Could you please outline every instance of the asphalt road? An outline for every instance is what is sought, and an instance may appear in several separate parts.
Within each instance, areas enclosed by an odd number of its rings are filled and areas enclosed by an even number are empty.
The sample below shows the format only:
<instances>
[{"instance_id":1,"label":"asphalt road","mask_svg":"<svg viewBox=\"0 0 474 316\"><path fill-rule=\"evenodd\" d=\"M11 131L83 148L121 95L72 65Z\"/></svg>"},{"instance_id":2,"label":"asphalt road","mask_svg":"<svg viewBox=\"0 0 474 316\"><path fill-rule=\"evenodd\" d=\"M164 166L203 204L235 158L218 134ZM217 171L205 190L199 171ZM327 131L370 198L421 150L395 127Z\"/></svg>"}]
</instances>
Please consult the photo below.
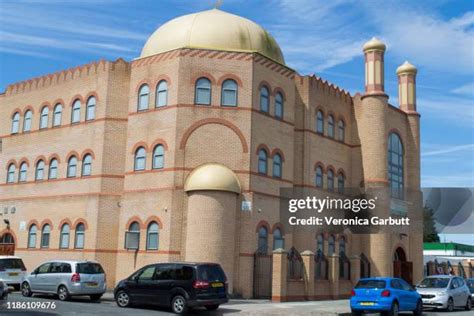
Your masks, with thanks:
<instances>
[{"instance_id":1,"label":"asphalt road","mask_svg":"<svg viewBox=\"0 0 474 316\"><path fill-rule=\"evenodd\" d=\"M55 309L8 309L7 303L0 307L0 315L17 315L28 316L38 315L42 316L65 315L113 315L140 316L151 315L155 316L168 315L174 315L168 310L163 308L153 307L119 308L114 301L108 300L102 300L99 302L92 302L86 297L73 298L70 302L61 302L53 296L42 295L38 295L28 298L23 297L20 293L14 292L9 295L8 302L53 302L57 305ZM193 310L189 315L196 316L212 316L243 313L247 315L288 315L289 312L298 315L312 314L312 312L319 309L311 303L292 303L289 309L282 309L286 303L280 303L276 304L270 303L248 303L239 302L235 303L231 303L221 306L218 311L210 312L204 309ZM469 312L459 309L452 313L425 310L424 315L453 316L469 316L474 315L474 311ZM338 301L338 303L346 305L345 301ZM404 313L400 315L413 315L410 313Z\"/></svg>"}]
</instances>

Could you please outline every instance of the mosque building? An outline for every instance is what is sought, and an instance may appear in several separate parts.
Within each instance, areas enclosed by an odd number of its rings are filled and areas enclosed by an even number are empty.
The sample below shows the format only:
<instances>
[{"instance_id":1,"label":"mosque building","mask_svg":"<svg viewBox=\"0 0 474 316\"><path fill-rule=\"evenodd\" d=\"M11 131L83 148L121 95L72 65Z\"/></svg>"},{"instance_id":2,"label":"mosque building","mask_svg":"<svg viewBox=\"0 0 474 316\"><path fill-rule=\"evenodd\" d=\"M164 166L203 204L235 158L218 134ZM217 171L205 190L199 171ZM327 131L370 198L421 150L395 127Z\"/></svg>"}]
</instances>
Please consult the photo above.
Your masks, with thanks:
<instances>
[{"instance_id":1,"label":"mosque building","mask_svg":"<svg viewBox=\"0 0 474 316\"><path fill-rule=\"evenodd\" d=\"M384 87L384 43L374 38L366 43L361 51L365 57L365 91L354 95L314 75L301 75L287 65L278 43L264 28L245 18L215 9L175 18L161 26L149 37L138 58L133 60L99 61L9 85L0 97L0 253L21 256L29 271L44 261L53 259L98 260L105 269L109 288L144 265L155 262L188 261L219 262L225 270L232 295L248 298L272 296L272 275L278 267L272 260L272 250L279 249L299 259L303 252L311 251L315 270L315 294L307 296L313 299L346 297L359 277L397 275L416 283L423 275L422 233L394 234L363 234L323 232L302 233L281 223L279 208L281 188L310 188L319 192L338 195L346 188L387 189L391 194L385 210L390 214L392 205L408 205L408 212L420 206L420 116L416 108L415 81L417 69L407 62L398 67L399 106L390 105ZM289 285L282 300L297 299Z\"/></svg>"}]
</instances>

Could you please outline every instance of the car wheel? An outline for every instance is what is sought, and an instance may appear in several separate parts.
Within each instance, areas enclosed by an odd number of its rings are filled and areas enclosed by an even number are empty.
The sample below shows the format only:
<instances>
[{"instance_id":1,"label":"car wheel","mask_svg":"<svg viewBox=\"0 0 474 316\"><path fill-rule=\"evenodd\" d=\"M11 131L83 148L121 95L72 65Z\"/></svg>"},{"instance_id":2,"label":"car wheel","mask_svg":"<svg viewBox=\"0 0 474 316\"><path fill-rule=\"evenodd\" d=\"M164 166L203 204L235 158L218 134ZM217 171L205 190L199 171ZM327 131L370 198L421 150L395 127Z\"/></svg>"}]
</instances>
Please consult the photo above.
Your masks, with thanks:
<instances>
[{"instance_id":1,"label":"car wheel","mask_svg":"<svg viewBox=\"0 0 474 316\"><path fill-rule=\"evenodd\" d=\"M129 295L126 291L122 290L120 290L116 295L116 302L119 307L129 307L131 304L131 300Z\"/></svg>"},{"instance_id":2,"label":"car wheel","mask_svg":"<svg viewBox=\"0 0 474 316\"><path fill-rule=\"evenodd\" d=\"M454 309L454 303L452 298L450 297L448 300L447 306L446 310L449 312L452 312Z\"/></svg>"},{"instance_id":3,"label":"car wheel","mask_svg":"<svg viewBox=\"0 0 474 316\"><path fill-rule=\"evenodd\" d=\"M388 311L386 315L391 316L398 316L399 308L398 303L396 302L394 302L391 307L390 311Z\"/></svg>"},{"instance_id":4,"label":"car wheel","mask_svg":"<svg viewBox=\"0 0 474 316\"><path fill-rule=\"evenodd\" d=\"M218 309L219 308L219 304L215 304L211 305L208 305L204 307L209 311L213 311Z\"/></svg>"},{"instance_id":5,"label":"car wheel","mask_svg":"<svg viewBox=\"0 0 474 316\"><path fill-rule=\"evenodd\" d=\"M413 312L413 315L416 316L422 316L423 314L423 306L422 301L418 301L417 304L416 308Z\"/></svg>"},{"instance_id":6,"label":"car wheel","mask_svg":"<svg viewBox=\"0 0 474 316\"><path fill-rule=\"evenodd\" d=\"M66 301L70 299L70 295L67 289L64 285L61 285L58 289L57 293L59 300L64 301Z\"/></svg>"},{"instance_id":7,"label":"car wheel","mask_svg":"<svg viewBox=\"0 0 474 316\"><path fill-rule=\"evenodd\" d=\"M97 301L101 299L102 295L103 294L97 294L93 295L90 295L90 299L93 301Z\"/></svg>"},{"instance_id":8,"label":"car wheel","mask_svg":"<svg viewBox=\"0 0 474 316\"><path fill-rule=\"evenodd\" d=\"M174 296L171 302L171 309L173 313L178 314L186 314L188 308L187 307L187 303L185 297L181 295L178 295Z\"/></svg>"},{"instance_id":9,"label":"car wheel","mask_svg":"<svg viewBox=\"0 0 474 316\"><path fill-rule=\"evenodd\" d=\"M24 282L22 285L22 291L21 291L23 296L26 297L31 297L33 293L32 292L30 286L27 282Z\"/></svg>"},{"instance_id":10,"label":"car wheel","mask_svg":"<svg viewBox=\"0 0 474 316\"><path fill-rule=\"evenodd\" d=\"M472 301L470 295L467 300L466 307L465 305L465 310L469 311L470 309L471 311L472 305Z\"/></svg>"},{"instance_id":11,"label":"car wheel","mask_svg":"<svg viewBox=\"0 0 474 316\"><path fill-rule=\"evenodd\" d=\"M352 310L351 312L352 316L360 316L363 314L361 313L363 312L359 311Z\"/></svg>"}]
</instances>

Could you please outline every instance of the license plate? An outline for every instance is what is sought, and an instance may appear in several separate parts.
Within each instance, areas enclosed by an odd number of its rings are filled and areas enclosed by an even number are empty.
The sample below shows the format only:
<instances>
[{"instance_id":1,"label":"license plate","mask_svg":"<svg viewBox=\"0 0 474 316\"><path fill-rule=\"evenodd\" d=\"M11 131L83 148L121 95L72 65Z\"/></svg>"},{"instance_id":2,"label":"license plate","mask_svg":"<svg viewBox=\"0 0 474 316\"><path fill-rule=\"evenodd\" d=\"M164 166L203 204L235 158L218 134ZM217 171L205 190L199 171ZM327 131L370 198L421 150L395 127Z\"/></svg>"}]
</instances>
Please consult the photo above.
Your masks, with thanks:
<instances>
[{"instance_id":1,"label":"license plate","mask_svg":"<svg viewBox=\"0 0 474 316\"><path fill-rule=\"evenodd\" d=\"M361 302L360 305L363 306L372 306L376 304L373 302Z\"/></svg>"},{"instance_id":2,"label":"license plate","mask_svg":"<svg viewBox=\"0 0 474 316\"><path fill-rule=\"evenodd\" d=\"M93 282L89 282L85 284L89 287L98 287L98 283Z\"/></svg>"},{"instance_id":3,"label":"license plate","mask_svg":"<svg viewBox=\"0 0 474 316\"><path fill-rule=\"evenodd\" d=\"M20 273L13 272L8 274L10 276L18 276L19 274Z\"/></svg>"},{"instance_id":4,"label":"license plate","mask_svg":"<svg viewBox=\"0 0 474 316\"><path fill-rule=\"evenodd\" d=\"M211 286L215 288L219 287L223 287L225 285L221 282L217 282L219 283L212 283Z\"/></svg>"}]
</instances>

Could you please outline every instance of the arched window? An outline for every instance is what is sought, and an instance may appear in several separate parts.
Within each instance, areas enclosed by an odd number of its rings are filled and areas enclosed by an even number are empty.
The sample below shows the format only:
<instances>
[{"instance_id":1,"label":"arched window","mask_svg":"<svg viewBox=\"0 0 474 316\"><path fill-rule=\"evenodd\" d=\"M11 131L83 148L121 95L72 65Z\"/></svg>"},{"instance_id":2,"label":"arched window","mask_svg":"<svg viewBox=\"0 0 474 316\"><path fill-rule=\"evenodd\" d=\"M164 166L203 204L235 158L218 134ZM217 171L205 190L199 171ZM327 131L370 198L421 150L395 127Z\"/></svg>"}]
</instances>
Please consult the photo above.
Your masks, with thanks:
<instances>
[{"instance_id":1,"label":"arched window","mask_svg":"<svg viewBox=\"0 0 474 316\"><path fill-rule=\"evenodd\" d=\"M285 249L284 248L284 240L280 229L278 228L276 228L273 232L273 250L281 248Z\"/></svg>"},{"instance_id":2,"label":"arched window","mask_svg":"<svg viewBox=\"0 0 474 316\"><path fill-rule=\"evenodd\" d=\"M320 280L327 280L328 278L328 262L322 250L317 250L314 258L315 262L315 279Z\"/></svg>"},{"instance_id":3,"label":"arched window","mask_svg":"<svg viewBox=\"0 0 474 316\"><path fill-rule=\"evenodd\" d=\"M338 125L338 140L344 142L345 140L345 124L343 120L339 120Z\"/></svg>"},{"instance_id":4,"label":"arched window","mask_svg":"<svg viewBox=\"0 0 474 316\"><path fill-rule=\"evenodd\" d=\"M37 228L35 224L32 224L29 229L28 234L28 242L27 247L30 248L35 248L36 246Z\"/></svg>"},{"instance_id":5,"label":"arched window","mask_svg":"<svg viewBox=\"0 0 474 316\"><path fill-rule=\"evenodd\" d=\"M52 159L49 164L49 169L48 178L51 179L56 179L57 177L57 173L58 163L57 159Z\"/></svg>"},{"instance_id":6,"label":"arched window","mask_svg":"<svg viewBox=\"0 0 474 316\"><path fill-rule=\"evenodd\" d=\"M168 102L167 100L168 98L168 85L166 80L161 80L157 85L156 90L156 94L155 107L159 107L166 106Z\"/></svg>"},{"instance_id":7,"label":"arched window","mask_svg":"<svg viewBox=\"0 0 474 316\"><path fill-rule=\"evenodd\" d=\"M39 128L42 129L46 128L48 127L49 109L47 106L44 106L41 111L40 116L40 121Z\"/></svg>"},{"instance_id":8,"label":"arched window","mask_svg":"<svg viewBox=\"0 0 474 316\"><path fill-rule=\"evenodd\" d=\"M238 87L236 82L232 79L228 79L223 82L222 86L221 95L221 105L224 106L237 106L238 91Z\"/></svg>"},{"instance_id":9,"label":"arched window","mask_svg":"<svg viewBox=\"0 0 474 316\"><path fill-rule=\"evenodd\" d=\"M148 225L147 232L147 244L146 249L149 250L157 250L159 246L159 227L157 223L156 222L152 222Z\"/></svg>"},{"instance_id":10,"label":"arched window","mask_svg":"<svg viewBox=\"0 0 474 316\"><path fill-rule=\"evenodd\" d=\"M74 248L78 249L82 249L84 248L85 232L85 225L82 223L80 223L76 225L75 234L75 239Z\"/></svg>"},{"instance_id":11,"label":"arched window","mask_svg":"<svg viewBox=\"0 0 474 316\"><path fill-rule=\"evenodd\" d=\"M80 120L80 110L81 104L80 100L75 100L72 107L71 119L71 123L78 123Z\"/></svg>"},{"instance_id":12,"label":"arched window","mask_svg":"<svg viewBox=\"0 0 474 316\"><path fill-rule=\"evenodd\" d=\"M332 255L335 254L335 239L333 235L330 235L328 239L328 255Z\"/></svg>"},{"instance_id":13,"label":"arched window","mask_svg":"<svg viewBox=\"0 0 474 316\"><path fill-rule=\"evenodd\" d=\"M258 153L258 172L261 174L267 174L267 153L265 149L260 149Z\"/></svg>"},{"instance_id":14,"label":"arched window","mask_svg":"<svg viewBox=\"0 0 474 316\"><path fill-rule=\"evenodd\" d=\"M350 280L350 262L348 258L345 253L341 252L339 258L339 279L342 280Z\"/></svg>"},{"instance_id":15,"label":"arched window","mask_svg":"<svg viewBox=\"0 0 474 316\"><path fill-rule=\"evenodd\" d=\"M404 193L404 178L403 155L404 155L402 143L399 137L396 133L390 133L389 137L388 154L388 174L391 191L391 196L398 199L403 199Z\"/></svg>"},{"instance_id":16,"label":"arched window","mask_svg":"<svg viewBox=\"0 0 474 316\"><path fill-rule=\"evenodd\" d=\"M317 133L324 134L324 116L322 111L318 111L316 117L316 129Z\"/></svg>"},{"instance_id":17,"label":"arched window","mask_svg":"<svg viewBox=\"0 0 474 316\"><path fill-rule=\"evenodd\" d=\"M328 120L328 135L329 137L334 138L335 136L335 128L334 117L331 115L329 115Z\"/></svg>"},{"instance_id":18,"label":"arched window","mask_svg":"<svg viewBox=\"0 0 474 316\"><path fill-rule=\"evenodd\" d=\"M269 91L267 87L266 86L262 86L260 89L260 110L263 112L268 113L269 111Z\"/></svg>"},{"instance_id":19,"label":"arched window","mask_svg":"<svg viewBox=\"0 0 474 316\"><path fill-rule=\"evenodd\" d=\"M268 248L268 233L267 229L263 226L259 228L258 233L258 244L257 253L262 254L267 254Z\"/></svg>"},{"instance_id":20,"label":"arched window","mask_svg":"<svg viewBox=\"0 0 474 316\"><path fill-rule=\"evenodd\" d=\"M75 177L77 172L77 159L75 156L71 156L68 162L67 175L67 177Z\"/></svg>"},{"instance_id":21,"label":"arched window","mask_svg":"<svg viewBox=\"0 0 474 316\"><path fill-rule=\"evenodd\" d=\"M146 152L144 148L143 147L139 147L136 151L135 153L134 164L134 169L135 171L144 170L146 165Z\"/></svg>"},{"instance_id":22,"label":"arched window","mask_svg":"<svg viewBox=\"0 0 474 316\"><path fill-rule=\"evenodd\" d=\"M51 229L49 224L45 224L42 229L41 242L40 248L49 248L50 240L50 235Z\"/></svg>"},{"instance_id":23,"label":"arched window","mask_svg":"<svg viewBox=\"0 0 474 316\"><path fill-rule=\"evenodd\" d=\"M334 173L330 168L327 173L327 189L332 192L333 190L334 192Z\"/></svg>"},{"instance_id":24,"label":"arched window","mask_svg":"<svg viewBox=\"0 0 474 316\"><path fill-rule=\"evenodd\" d=\"M138 101L137 110L140 111L147 110L149 107L149 89L148 85L145 84L140 87L138 97Z\"/></svg>"},{"instance_id":25,"label":"arched window","mask_svg":"<svg viewBox=\"0 0 474 316\"><path fill-rule=\"evenodd\" d=\"M21 182L26 182L27 180L27 164L28 163L24 162L20 165L18 181Z\"/></svg>"},{"instance_id":26,"label":"arched window","mask_svg":"<svg viewBox=\"0 0 474 316\"><path fill-rule=\"evenodd\" d=\"M322 188L323 186L323 171L322 167L318 166L316 169L315 183L316 187Z\"/></svg>"},{"instance_id":27,"label":"arched window","mask_svg":"<svg viewBox=\"0 0 474 316\"><path fill-rule=\"evenodd\" d=\"M339 253L345 254L346 252L346 241L344 237L341 237L339 241Z\"/></svg>"},{"instance_id":28,"label":"arched window","mask_svg":"<svg viewBox=\"0 0 474 316\"><path fill-rule=\"evenodd\" d=\"M281 119L283 118L284 110L284 102L282 94L279 92L278 92L275 97L275 117Z\"/></svg>"},{"instance_id":29,"label":"arched window","mask_svg":"<svg viewBox=\"0 0 474 316\"><path fill-rule=\"evenodd\" d=\"M31 131L32 123L33 112L31 110L27 110L25 113L23 123L23 132L27 132Z\"/></svg>"},{"instance_id":30,"label":"arched window","mask_svg":"<svg viewBox=\"0 0 474 316\"><path fill-rule=\"evenodd\" d=\"M43 180L44 178L44 172L45 164L43 160L39 160L36 165L35 180Z\"/></svg>"},{"instance_id":31,"label":"arched window","mask_svg":"<svg viewBox=\"0 0 474 316\"><path fill-rule=\"evenodd\" d=\"M139 249L140 231L140 226L138 222L133 222L129 225L128 230L125 234L125 249Z\"/></svg>"},{"instance_id":32,"label":"arched window","mask_svg":"<svg viewBox=\"0 0 474 316\"><path fill-rule=\"evenodd\" d=\"M54 108L53 119L53 127L55 126L59 126L61 125L62 115L62 106L61 104L57 104Z\"/></svg>"},{"instance_id":33,"label":"arched window","mask_svg":"<svg viewBox=\"0 0 474 316\"><path fill-rule=\"evenodd\" d=\"M14 134L19 132L20 117L20 113L18 112L17 112L12 116L12 120L11 133Z\"/></svg>"},{"instance_id":34,"label":"arched window","mask_svg":"<svg viewBox=\"0 0 474 316\"><path fill-rule=\"evenodd\" d=\"M13 183L14 181L16 169L15 165L12 163L8 166L7 179L6 183Z\"/></svg>"},{"instance_id":35,"label":"arched window","mask_svg":"<svg viewBox=\"0 0 474 316\"><path fill-rule=\"evenodd\" d=\"M324 238L323 234L318 234L316 238L316 252L321 251L323 254L324 252Z\"/></svg>"},{"instance_id":36,"label":"arched window","mask_svg":"<svg viewBox=\"0 0 474 316\"><path fill-rule=\"evenodd\" d=\"M371 274L370 271L370 262L363 252L360 256L360 278L369 278Z\"/></svg>"},{"instance_id":37,"label":"arched window","mask_svg":"<svg viewBox=\"0 0 474 316\"><path fill-rule=\"evenodd\" d=\"M279 178L283 177L282 176L282 159L280 155L281 154L275 154L273 157L273 176Z\"/></svg>"},{"instance_id":38,"label":"arched window","mask_svg":"<svg viewBox=\"0 0 474 316\"><path fill-rule=\"evenodd\" d=\"M92 156L89 154L88 154L84 156L82 163L82 173L81 171L82 176L90 176L91 174Z\"/></svg>"},{"instance_id":39,"label":"arched window","mask_svg":"<svg viewBox=\"0 0 474 316\"><path fill-rule=\"evenodd\" d=\"M337 179L338 189L338 193L344 193L345 187L345 178L343 173L339 173Z\"/></svg>"},{"instance_id":40,"label":"arched window","mask_svg":"<svg viewBox=\"0 0 474 316\"><path fill-rule=\"evenodd\" d=\"M68 224L67 224L63 224L61 228L60 235L60 247L58 248L65 249L69 248L70 227Z\"/></svg>"},{"instance_id":41,"label":"arched window","mask_svg":"<svg viewBox=\"0 0 474 316\"><path fill-rule=\"evenodd\" d=\"M86 111L86 120L91 120L95 119L95 115L96 99L94 96L90 96L87 102Z\"/></svg>"},{"instance_id":42,"label":"arched window","mask_svg":"<svg viewBox=\"0 0 474 316\"><path fill-rule=\"evenodd\" d=\"M155 147L153 151L153 157L152 168L155 169L160 169L164 168L164 146L160 144L160 145L155 146Z\"/></svg>"},{"instance_id":43,"label":"arched window","mask_svg":"<svg viewBox=\"0 0 474 316\"><path fill-rule=\"evenodd\" d=\"M197 80L195 86L195 104L206 105L210 105L211 103L211 83L209 79L203 77Z\"/></svg>"}]
</instances>

